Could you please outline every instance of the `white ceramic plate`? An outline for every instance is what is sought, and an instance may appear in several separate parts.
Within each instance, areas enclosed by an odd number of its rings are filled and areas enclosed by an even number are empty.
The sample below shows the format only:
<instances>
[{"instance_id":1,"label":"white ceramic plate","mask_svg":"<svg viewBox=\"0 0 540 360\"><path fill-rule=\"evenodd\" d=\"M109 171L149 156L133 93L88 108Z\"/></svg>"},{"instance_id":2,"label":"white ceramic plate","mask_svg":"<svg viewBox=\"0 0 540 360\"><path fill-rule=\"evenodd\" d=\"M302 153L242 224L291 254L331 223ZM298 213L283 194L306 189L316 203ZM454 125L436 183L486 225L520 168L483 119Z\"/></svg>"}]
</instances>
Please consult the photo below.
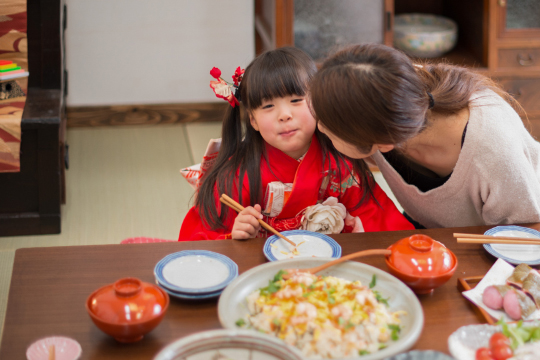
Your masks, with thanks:
<instances>
[{"instance_id":1,"label":"white ceramic plate","mask_svg":"<svg viewBox=\"0 0 540 360\"><path fill-rule=\"evenodd\" d=\"M170 297L183 300L204 300L208 299L217 298L221 294L223 290L219 290L215 292L202 294L189 294L177 292L175 292L167 288L162 285L157 281L156 280L157 285L167 293Z\"/></svg>"},{"instance_id":2,"label":"white ceramic plate","mask_svg":"<svg viewBox=\"0 0 540 360\"><path fill-rule=\"evenodd\" d=\"M73 339L67 337L57 336L53 336L38 340L29 346L26 353L27 360L36 360L49 359L49 350L51 345L55 345L55 360L75 360L80 358L82 351L80 344Z\"/></svg>"},{"instance_id":3,"label":"white ceramic plate","mask_svg":"<svg viewBox=\"0 0 540 360\"><path fill-rule=\"evenodd\" d=\"M276 235L274 235L268 238L263 248L263 252L268 260L272 261L295 258L302 257L328 257L337 258L341 257L341 247L335 240L324 234L303 230L282 231L282 234L290 240L299 245L297 246L298 254L294 255L291 251L294 247Z\"/></svg>"},{"instance_id":4,"label":"white ceramic plate","mask_svg":"<svg viewBox=\"0 0 540 360\"><path fill-rule=\"evenodd\" d=\"M359 280L365 284L369 284L374 273L377 278L376 290L380 292L382 297L389 298L390 311L405 310L408 314L402 317L401 331L399 340L390 344L387 348L383 349L376 353L362 356L361 360L370 360L383 359L405 351L412 347L416 342L421 333L424 322L424 317L422 307L416 295L401 281L386 272L366 264L351 261L347 261L320 272L317 275L332 275L352 281ZM218 304L218 315L222 326L228 329L237 329L235 322L249 313L246 300L247 296L257 289L267 286L269 280L273 278L279 270L295 268L308 268L320 265L333 259L331 258L297 258L273 262L260 265L243 273L228 286L221 295Z\"/></svg>"},{"instance_id":5,"label":"white ceramic plate","mask_svg":"<svg viewBox=\"0 0 540 360\"><path fill-rule=\"evenodd\" d=\"M484 248L495 257L500 258L512 264L517 265L521 263L525 263L529 265L540 265L540 245L522 245L500 244L484 244ZM521 237L535 239L540 239L540 232L533 229L517 226L497 226L485 232L485 235L513 237Z\"/></svg>"},{"instance_id":6,"label":"white ceramic plate","mask_svg":"<svg viewBox=\"0 0 540 360\"><path fill-rule=\"evenodd\" d=\"M384 360L455 360L448 355L437 351L429 350L425 351L413 351L397 355L390 358Z\"/></svg>"},{"instance_id":7,"label":"white ceramic plate","mask_svg":"<svg viewBox=\"0 0 540 360\"><path fill-rule=\"evenodd\" d=\"M488 347L490 337L495 333L501 331L501 325L495 325L481 324L479 325L469 325L458 328L454 333L452 333L448 339L449 350L453 357L460 360L475 360L475 354L477 349L481 347ZM540 322L536 321L537 322L530 322L531 326L539 326Z\"/></svg>"},{"instance_id":8,"label":"white ceramic plate","mask_svg":"<svg viewBox=\"0 0 540 360\"><path fill-rule=\"evenodd\" d=\"M235 278L238 276L238 266L229 258L224 255L210 251L200 250L187 250L169 254L157 263L154 270L154 274L159 285L173 291L190 295L201 294L207 294L222 290L226 286Z\"/></svg>"},{"instance_id":9,"label":"white ceramic plate","mask_svg":"<svg viewBox=\"0 0 540 360\"><path fill-rule=\"evenodd\" d=\"M299 350L289 346L280 340L266 335L251 331L243 330L213 330L193 334L175 341L166 347L157 354L154 360L174 360L178 359L193 360L225 360L229 359L240 360L303 360Z\"/></svg>"}]
</instances>

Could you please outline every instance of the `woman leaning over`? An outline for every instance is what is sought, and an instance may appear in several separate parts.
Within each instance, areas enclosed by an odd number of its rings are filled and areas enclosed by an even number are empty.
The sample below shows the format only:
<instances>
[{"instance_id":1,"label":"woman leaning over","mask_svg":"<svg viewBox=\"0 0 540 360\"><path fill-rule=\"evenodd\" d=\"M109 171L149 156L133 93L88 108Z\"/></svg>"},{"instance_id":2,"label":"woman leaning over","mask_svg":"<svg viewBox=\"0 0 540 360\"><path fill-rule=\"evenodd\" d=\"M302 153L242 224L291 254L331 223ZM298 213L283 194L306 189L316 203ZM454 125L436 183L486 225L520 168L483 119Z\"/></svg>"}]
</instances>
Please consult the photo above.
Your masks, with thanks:
<instances>
[{"instance_id":1,"label":"woman leaning over","mask_svg":"<svg viewBox=\"0 0 540 360\"><path fill-rule=\"evenodd\" d=\"M311 94L312 108L319 122L319 129L328 136L339 151L353 158L373 158L406 214L422 226L429 228L540 222L540 145L528 132L514 108L519 107L513 98L499 88L488 78L465 68L444 64L415 64L403 53L387 46L375 44L364 44L346 48L327 59L312 81Z\"/></svg>"}]
</instances>

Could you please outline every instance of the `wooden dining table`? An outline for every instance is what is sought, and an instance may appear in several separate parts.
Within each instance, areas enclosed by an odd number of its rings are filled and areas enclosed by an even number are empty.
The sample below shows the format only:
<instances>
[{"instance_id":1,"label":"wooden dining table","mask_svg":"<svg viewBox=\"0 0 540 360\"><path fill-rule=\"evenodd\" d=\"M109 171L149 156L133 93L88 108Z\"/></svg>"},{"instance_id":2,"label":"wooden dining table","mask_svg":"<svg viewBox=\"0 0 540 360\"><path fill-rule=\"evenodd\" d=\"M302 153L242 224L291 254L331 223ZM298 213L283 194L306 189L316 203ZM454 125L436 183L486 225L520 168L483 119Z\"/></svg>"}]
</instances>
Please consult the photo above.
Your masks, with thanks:
<instances>
[{"instance_id":1,"label":"wooden dining table","mask_svg":"<svg viewBox=\"0 0 540 360\"><path fill-rule=\"evenodd\" d=\"M78 341L82 348L82 359L152 359L163 347L180 338L196 332L221 328L217 310L218 299L202 301L183 301L171 298L171 302L163 321L140 341L128 344L122 344L100 331L92 322L85 308L85 300L94 290L124 277L135 277L147 282L154 282L153 270L157 262L168 254L184 250L208 250L224 254L238 264L240 274L267 261L262 251L265 239L254 239L247 241L224 240L136 244L26 248L18 249L15 255L2 340L0 347L0 359L24 359L28 346L40 338L57 335L70 337ZM471 227L331 235L341 245L343 255L366 249L383 249L405 237L418 233L425 234L444 244L457 256L458 266L453 276L447 283L426 295L417 295L424 310L425 320L422 334L412 349L430 349L448 353L447 338L461 326L487 322L476 307L463 297L458 286L458 278L484 275L497 260L477 244L458 244L453 236L454 232L482 234L489 226ZM375 256L360 259L365 263L383 270L387 269L383 256ZM529 224L528 227L540 230L540 224Z\"/></svg>"}]
</instances>

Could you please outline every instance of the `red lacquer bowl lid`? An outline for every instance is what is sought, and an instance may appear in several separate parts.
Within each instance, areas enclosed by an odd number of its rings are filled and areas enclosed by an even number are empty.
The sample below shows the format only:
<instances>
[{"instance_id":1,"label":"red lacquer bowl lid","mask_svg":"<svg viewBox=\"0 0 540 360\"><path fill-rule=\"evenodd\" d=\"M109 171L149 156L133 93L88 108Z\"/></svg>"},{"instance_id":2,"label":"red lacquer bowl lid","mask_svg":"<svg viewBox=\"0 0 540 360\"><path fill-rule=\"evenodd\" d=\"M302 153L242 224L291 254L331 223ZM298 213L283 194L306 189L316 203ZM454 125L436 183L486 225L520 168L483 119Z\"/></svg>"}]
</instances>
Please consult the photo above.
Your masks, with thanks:
<instances>
[{"instance_id":1,"label":"red lacquer bowl lid","mask_svg":"<svg viewBox=\"0 0 540 360\"><path fill-rule=\"evenodd\" d=\"M92 315L100 319L101 321L113 324L134 324L143 323L162 315L166 310L169 304L169 296L157 286L150 283L147 283L135 278L123 278L112 284L107 285L97 290L91 294L87 301L87 306Z\"/></svg>"},{"instance_id":2,"label":"red lacquer bowl lid","mask_svg":"<svg viewBox=\"0 0 540 360\"><path fill-rule=\"evenodd\" d=\"M392 251L391 255L387 256L387 260L395 269L404 274L417 277L436 277L447 273L451 271L455 268L457 261L454 254L441 243L432 239L429 236L417 234L400 240L388 248Z\"/></svg>"}]
</instances>

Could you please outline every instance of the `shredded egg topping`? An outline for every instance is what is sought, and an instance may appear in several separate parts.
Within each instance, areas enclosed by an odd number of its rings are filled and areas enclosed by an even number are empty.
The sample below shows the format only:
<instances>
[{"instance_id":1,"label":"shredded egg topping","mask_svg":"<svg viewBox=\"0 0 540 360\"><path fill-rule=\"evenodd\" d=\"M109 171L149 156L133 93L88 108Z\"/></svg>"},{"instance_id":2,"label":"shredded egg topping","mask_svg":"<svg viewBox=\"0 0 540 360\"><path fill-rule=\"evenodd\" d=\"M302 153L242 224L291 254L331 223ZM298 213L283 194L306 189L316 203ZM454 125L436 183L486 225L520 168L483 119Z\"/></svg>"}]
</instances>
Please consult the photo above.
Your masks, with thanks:
<instances>
[{"instance_id":1,"label":"shredded egg topping","mask_svg":"<svg viewBox=\"0 0 540 360\"><path fill-rule=\"evenodd\" d=\"M246 325L268 334L273 334L286 342L299 348L305 356L320 358L333 358L343 356L357 356L375 352L385 347L390 340L397 340L401 329L399 317L406 313L403 311L389 312L387 301L374 288L376 281L375 275L370 285L366 286L359 281L351 281L331 276L316 276L310 273L293 272L288 280L283 279L284 271L280 271L268 285L250 294L247 299L250 315L238 321L237 325L241 326Z\"/></svg>"}]
</instances>

